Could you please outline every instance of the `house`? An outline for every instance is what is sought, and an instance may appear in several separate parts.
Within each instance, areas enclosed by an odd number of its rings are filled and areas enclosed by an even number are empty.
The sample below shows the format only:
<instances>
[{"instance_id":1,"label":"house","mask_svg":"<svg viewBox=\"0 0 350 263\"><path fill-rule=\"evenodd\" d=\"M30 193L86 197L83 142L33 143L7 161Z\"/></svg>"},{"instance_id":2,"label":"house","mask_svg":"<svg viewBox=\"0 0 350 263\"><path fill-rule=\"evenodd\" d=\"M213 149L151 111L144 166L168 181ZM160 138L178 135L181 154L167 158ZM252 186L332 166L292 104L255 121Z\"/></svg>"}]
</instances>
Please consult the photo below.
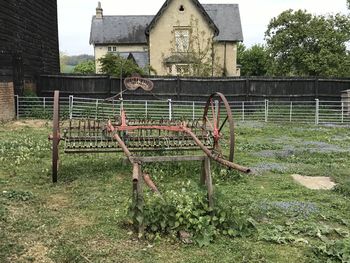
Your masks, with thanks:
<instances>
[{"instance_id":1,"label":"house","mask_svg":"<svg viewBox=\"0 0 350 263\"><path fill-rule=\"evenodd\" d=\"M237 57L237 43L243 40L239 9L237 4L201 4L196 0L166 0L163 5L155 16L104 16L100 2L96 10L96 14L92 19L90 42L94 47L97 74L101 71L98 59L110 52L118 54L124 57L132 57L137 64L142 67L149 65L154 69L157 75L185 75L220 76L240 76L236 61Z\"/></svg>"}]
</instances>

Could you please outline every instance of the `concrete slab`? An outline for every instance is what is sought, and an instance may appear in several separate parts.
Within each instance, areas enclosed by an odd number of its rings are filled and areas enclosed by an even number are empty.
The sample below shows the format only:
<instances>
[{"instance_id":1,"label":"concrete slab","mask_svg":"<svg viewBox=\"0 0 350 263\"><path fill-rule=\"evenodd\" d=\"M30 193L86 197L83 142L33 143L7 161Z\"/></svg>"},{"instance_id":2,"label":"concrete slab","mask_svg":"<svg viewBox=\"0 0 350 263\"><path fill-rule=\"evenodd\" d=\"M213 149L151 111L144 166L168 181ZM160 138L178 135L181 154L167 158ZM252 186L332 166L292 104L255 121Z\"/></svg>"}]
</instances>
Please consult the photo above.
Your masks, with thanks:
<instances>
[{"instance_id":1,"label":"concrete slab","mask_svg":"<svg viewBox=\"0 0 350 263\"><path fill-rule=\"evenodd\" d=\"M303 176L298 174L295 174L291 175L295 181L296 181L302 185L310 189L317 190L330 190L332 189L337 185L333 182L332 182L330 177L309 176Z\"/></svg>"}]
</instances>

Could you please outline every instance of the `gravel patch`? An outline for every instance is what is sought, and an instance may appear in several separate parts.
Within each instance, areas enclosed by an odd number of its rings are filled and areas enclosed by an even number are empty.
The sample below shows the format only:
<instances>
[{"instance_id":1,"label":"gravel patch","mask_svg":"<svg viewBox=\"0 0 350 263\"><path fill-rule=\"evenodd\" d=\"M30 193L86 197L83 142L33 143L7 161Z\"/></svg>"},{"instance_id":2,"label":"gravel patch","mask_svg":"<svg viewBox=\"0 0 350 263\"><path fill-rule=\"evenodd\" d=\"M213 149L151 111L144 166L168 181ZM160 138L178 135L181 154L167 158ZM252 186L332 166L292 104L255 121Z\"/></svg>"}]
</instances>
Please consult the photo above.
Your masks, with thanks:
<instances>
[{"instance_id":1,"label":"gravel patch","mask_svg":"<svg viewBox=\"0 0 350 263\"><path fill-rule=\"evenodd\" d=\"M281 210L282 211L286 213L299 214L297 215L307 217L310 215L317 212L319 210L316 204L310 202L292 201L278 201L274 202L264 203L261 206L262 209L268 211L275 209Z\"/></svg>"},{"instance_id":2,"label":"gravel patch","mask_svg":"<svg viewBox=\"0 0 350 263\"><path fill-rule=\"evenodd\" d=\"M345 135L346 134L342 135L336 135L332 137L332 140L340 142L346 141L350 141L350 137L349 135Z\"/></svg>"},{"instance_id":3,"label":"gravel patch","mask_svg":"<svg viewBox=\"0 0 350 263\"><path fill-rule=\"evenodd\" d=\"M306 147L306 149L313 153L317 152L322 153L332 153L336 152L340 153L345 152L350 152L350 148L343 148L339 146L323 142L315 141L304 141L303 143Z\"/></svg>"},{"instance_id":4,"label":"gravel patch","mask_svg":"<svg viewBox=\"0 0 350 263\"><path fill-rule=\"evenodd\" d=\"M262 128L266 127L267 124L263 122L259 121L247 121L243 122L241 121L237 123L237 127L255 128L261 129Z\"/></svg>"},{"instance_id":5,"label":"gravel patch","mask_svg":"<svg viewBox=\"0 0 350 263\"><path fill-rule=\"evenodd\" d=\"M254 155L261 157L269 158L274 157L280 157L285 158L295 154L298 151L292 146L285 146L283 149L279 150L263 150L256 153Z\"/></svg>"},{"instance_id":6,"label":"gravel patch","mask_svg":"<svg viewBox=\"0 0 350 263\"><path fill-rule=\"evenodd\" d=\"M266 158L279 157L285 158L302 152L304 151L308 151L312 153L345 153L350 152L350 147L343 147L336 145L324 142L316 141L310 141L294 140L292 146L290 138L284 137L277 139L273 139L273 143L279 143L290 144L285 146L284 146L282 150L264 150L254 153L255 156L264 157Z\"/></svg>"},{"instance_id":7,"label":"gravel patch","mask_svg":"<svg viewBox=\"0 0 350 263\"><path fill-rule=\"evenodd\" d=\"M287 171L289 167L286 165L278 163L259 163L258 165L251 167L253 174L261 174L265 172L271 171L280 172L285 172Z\"/></svg>"}]
</instances>

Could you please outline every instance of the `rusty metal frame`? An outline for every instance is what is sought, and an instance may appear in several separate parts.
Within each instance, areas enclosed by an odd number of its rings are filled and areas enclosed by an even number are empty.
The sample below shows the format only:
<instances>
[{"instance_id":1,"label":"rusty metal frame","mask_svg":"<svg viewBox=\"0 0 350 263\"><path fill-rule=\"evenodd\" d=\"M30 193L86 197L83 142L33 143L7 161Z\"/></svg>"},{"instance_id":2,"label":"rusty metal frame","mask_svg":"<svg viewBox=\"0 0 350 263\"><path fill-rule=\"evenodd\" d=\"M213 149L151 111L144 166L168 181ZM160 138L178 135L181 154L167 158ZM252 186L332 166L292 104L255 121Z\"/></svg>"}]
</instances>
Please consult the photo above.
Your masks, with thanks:
<instances>
[{"instance_id":1,"label":"rusty metal frame","mask_svg":"<svg viewBox=\"0 0 350 263\"><path fill-rule=\"evenodd\" d=\"M224 95L218 92L211 95L208 99L204 109L202 124L194 126L195 130L202 134L196 134L190 125L184 121L166 124L153 122L147 125L143 123L134 123L129 126L125 111L121 106L120 117L120 122L112 124L111 119L102 127L98 121L97 126L95 122L91 125L89 120L87 129L93 129L91 136L90 131L85 135L86 125L84 121L84 132L82 137L80 133L81 123L76 127L69 123L69 130L64 132L62 138L60 134L59 119L59 91L55 91L54 96L53 125L53 134L48 138L52 140L52 179L54 183L57 182L58 167L59 161L59 143L61 139L68 140L80 139L93 142L96 136L96 129L102 129L105 133L103 139L105 141L117 144L115 148L111 149L100 149L92 147L88 149L69 149L65 152L107 152L122 151L132 165L133 169L132 177L133 187L133 200L137 203L137 207L143 207L142 187L143 181L154 193L161 194L152 180L150 175L142 172L142 164L156 162L193 161L202 161L202 173L199 181L207 187L209 207L213 207L213 190L210 166L210 159L211 159L229 168L237 170L244 173L249 173L250 169L233 162L234 152L234 127L232 114L228 103ZM205 155L197 156L137 156L132 153L144 150L156 151L155 147L149 149L129 148L123 139L123 134L127 132L133 132L139 130L158 130L177 134L179 139L184 138L192 142L186 147L181 147L175 144L177 150L183 150L192 149L201 150ZM229 130L229 156L226 160L220 152L221 148L220 141L223 135L222 130L226 124ZM71 137L73 129L77 129L78 133L78 137ZM137 85L137 78L129 80L133 85ZM138 229L139 234L144 230L141 224ZM214 139L205 140L210 137ZM212 141L214 145L209 145ZM146 86L148 82L144 82Z\"/></svg>"},{"instance_id":2,"label":"rusty metal frame","mask_svg":"<svg viewBox=\"0 0 350 263\"><path fill-rule=\"evenodd\" d=\"M210 130L214 139L214 143L211 148L204 144L199 138L186 124L186 122L179 122L178 125L150 125L128 125L125 110L121 108L121 123L112 125L110 119L105 126L106 131L110 134L112 134L111 139L116 141L126 156L132 161L132 154L123 140L119 135L120 132L127 132L139 130L156 130L173 132L187 135L186 139L190 137L198 148L204 152L208 157L225 166L245 173L249 173L251 169L237 164L233 162L234 152L234 128L231 110L225 96L221 93L218 92L211 95L208 99L204 110L202 131L205 132L208 124L210 126ZM53 182L57 182L58 164L58 145L60 140L59 125L59 91L55 91L54 97L53 132L50 138L53 142L52 169L52 174ZM221 147L219 143L222 136L221 131L226 123L228 124L230 141L229 143L230 147L228 160L222 157L222 155L218 153ZM110 152L117 151L114 149L97 149L92 148L88 149L80 149L78 150L70 149L66 151L71 153L78 152ZM218 98L218 106L214 105L214 99ZM211 115L209 119L208 115L211 110ZM224 112L224 118L220 115ZM188 147L188 149L192 149L196 147ZM140 151L143 149L132 149L135 150ZM156 150L152 148L146 150ZM88 138L83 139L88 141ZM71 124L70 125L70 129L72 129Z\"/></svg>"}]
</instances>

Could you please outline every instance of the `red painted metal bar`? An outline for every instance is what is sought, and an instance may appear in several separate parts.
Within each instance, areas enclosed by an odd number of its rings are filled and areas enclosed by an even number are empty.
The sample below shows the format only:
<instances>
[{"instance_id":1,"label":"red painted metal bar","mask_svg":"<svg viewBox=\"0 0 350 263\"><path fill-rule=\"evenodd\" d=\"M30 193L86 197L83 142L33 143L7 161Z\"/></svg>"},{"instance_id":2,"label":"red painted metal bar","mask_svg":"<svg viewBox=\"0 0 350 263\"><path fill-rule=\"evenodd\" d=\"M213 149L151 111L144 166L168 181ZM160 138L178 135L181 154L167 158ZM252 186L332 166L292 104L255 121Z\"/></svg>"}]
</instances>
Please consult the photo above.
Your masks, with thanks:
<instances>
[{"instance_id":1,"label":"red painted metal bar","mask_svg":"<svg viewBox=\"0 0 350 263\"><path fill-rule=\"evenodd\" d=\"M204 151L207 156L221 164L233 169L246 173L250 173L251 170L248 168L234 163L226 160L212 153L210 149L206 147L190 129L184 126L128 126L124 127L112 127L117 131L133 130L142 129L155 129L162 130L175 131L184 132L191 136L196 144ZM115 133L114 137L117 141L120 146L123 150L126 155L133 164L133 162L132 155L126 146L117 133Z\"/></svg>"},{"instance_id":2,"label":"red painted metal bar","mask_svg":"<svg viewBox=\"0 0 350 263\"><path fill-rule=\"evenodd\" d=\"M148 187L154 192L158 194L160 194L159 190L158 189L152 180L149 174L148 173L144 173L143 176L145 182Z\"/></svg>"},{"instance_id":3,"label":"red painted metal bar","mask_svg":"<svg viewBox=\"0 0 350 263\"><path fill-rule=\"evenodd\" d=\"M245 173L250 173L251 171L249 168L242 166L226 160L212 153L196 136L190 129L186 128L184 128L184 131L191 136L198 146L204 151L207 156L221 164L226 166L230 168L232 168Z\"/></svg>"}]
</instances>

